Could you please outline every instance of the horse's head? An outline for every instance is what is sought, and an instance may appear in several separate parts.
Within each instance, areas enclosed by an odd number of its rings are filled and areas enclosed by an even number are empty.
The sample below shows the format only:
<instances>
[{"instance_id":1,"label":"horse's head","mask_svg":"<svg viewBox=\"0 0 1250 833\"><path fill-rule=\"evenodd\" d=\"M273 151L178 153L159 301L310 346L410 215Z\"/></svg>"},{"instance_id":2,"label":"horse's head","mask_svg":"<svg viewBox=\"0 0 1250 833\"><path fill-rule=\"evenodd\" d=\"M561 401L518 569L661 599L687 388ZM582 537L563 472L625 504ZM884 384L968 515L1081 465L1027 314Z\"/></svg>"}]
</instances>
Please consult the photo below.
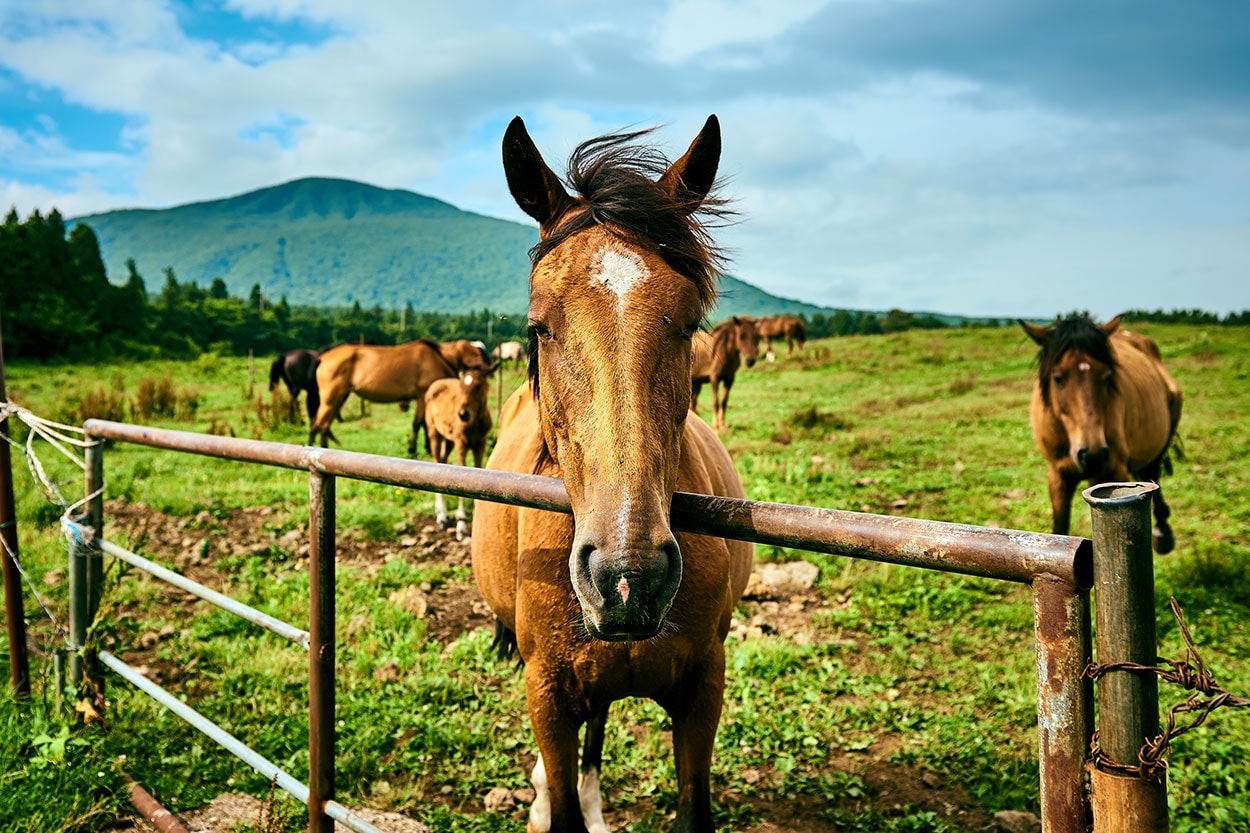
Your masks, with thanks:
<instances>
[{"instance_id":1,"label":"horse's head","mask_svg":"<svg viewBox=\"0 0 1250 833\"><path fill-rule=\"evenodd\" d=\"M759 351L759 335L754 321L746 317L734 317L732 321L734 326L734 334L736 343L743 360L749 368L757 361Z\"/></svg>"},{"instance_id":2,"label":"horse's head","mask_svg":"<svg viewBox=\"0 0 1250 833\"><path fill-rule=\"evenodd\" d=\"M475 422L483 411L488 409L487 402L488 377L494 366L487 368L473 369L463 372L459 377L462 390L457 416L463 423L470 423Z\"/></svg>"},{"instance_id":3,"label":"horse's head","mask_svg":"<svg viewBox=\"0 0 1250 833\"><path fill-rule=\"evenodd\" d=\"M680 160L667 167L655 151L627 143L642 134L612 135L581 144L570 159L568 178L576 197L544 162L520 118L513 119L504 138L503 155L509 188L519 206L540 224L540 243L533 249L529 317L531 376L548 452L560 467L573 510L575 531L570 560L572 584L588 631L596 638L614 641L643 640L659 633L682 577L681 553L669 526L670 501L677 482L679 450L690 400L691 339L715 299L717 253L694 215L700 210L715 213L721 202L709 197L720 158L719 123L713 115Z\"/></svg>"},{"instance_id":4,"label":"horse's head","mask_svg":"<svg viewBox=\"0 0 1250 833\"><path fill-rule=\"evenodd\" d=\"M1043 404L1062 425L1068 440L1068 455L1082 477L1097 477L1110 456L1105 429L1106 409L1115 391L1115 365L1110 346L1110 335L1119 327L1120 315L1100 326L1085 316L1067 318L1048 328L1020 321L1026 332L1041 348L1038 357L1038 385Z\"/></svg>"}]
</instances>

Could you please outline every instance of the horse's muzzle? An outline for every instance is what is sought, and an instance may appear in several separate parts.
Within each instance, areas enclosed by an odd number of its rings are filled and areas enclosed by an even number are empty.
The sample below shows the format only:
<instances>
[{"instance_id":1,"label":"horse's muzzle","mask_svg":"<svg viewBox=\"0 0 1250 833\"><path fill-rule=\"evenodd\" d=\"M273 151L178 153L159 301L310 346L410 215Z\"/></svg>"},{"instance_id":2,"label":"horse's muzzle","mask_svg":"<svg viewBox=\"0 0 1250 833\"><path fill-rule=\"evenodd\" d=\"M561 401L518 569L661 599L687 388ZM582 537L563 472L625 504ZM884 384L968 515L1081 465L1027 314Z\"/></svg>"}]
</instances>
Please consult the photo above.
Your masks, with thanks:
<instances>
[{"instance_id":1,"label":"horse's muzzle","mask_svg":"<svg viewBox=\"0 0 1250 833\"><path fill-rule=\"evenodd\" d=\"M614 553L585 544L574 549L570 565L573 585L587 630L594 638L613 642L646 640L660 633L681 581L681 556L675 541L671 537L656 549L645 553Z\"/></svg>"},{"instance_id":2,"label":"horse's muzzle","mask_svg":"<svg viewBox=\"0 0 1250 833\"><path fill-rule=\"evenodd\" d=\"M1077 465L1083 477L1090 478L1096 478L1102 473L1110 457L1110 449L1105 446L1100 449L1093 450L1086 448L1078 449L1075 456Z\"/></svg>"}]
</instances>

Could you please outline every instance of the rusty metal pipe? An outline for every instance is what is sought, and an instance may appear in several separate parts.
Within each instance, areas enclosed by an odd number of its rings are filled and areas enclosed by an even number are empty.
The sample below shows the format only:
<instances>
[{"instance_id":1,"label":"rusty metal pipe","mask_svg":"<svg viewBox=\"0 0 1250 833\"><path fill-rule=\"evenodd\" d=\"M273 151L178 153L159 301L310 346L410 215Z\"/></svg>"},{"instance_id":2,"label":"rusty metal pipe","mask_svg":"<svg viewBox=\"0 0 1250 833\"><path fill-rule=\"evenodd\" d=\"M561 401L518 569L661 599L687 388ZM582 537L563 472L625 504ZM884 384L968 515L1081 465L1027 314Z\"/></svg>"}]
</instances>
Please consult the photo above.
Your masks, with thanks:
<instances>
[{"instance_id":1,"label":"rusty metal pipe","mask_svg":"<svg viewBox=\"0 0 1250 833\"><path fill-rule=\"evenodd\" d=\"M30 697L30 680L22 580L18 566L19 552L7 417L0 421L0 559L4 585L7 632L10 656L11 681L16 699L23 700ZM0 401L6 400L3 354L3 340L0 336Z\"/></svg>"},{"instance_id":2,"label":"rusty metal pipe","mask_svg":"<svg viewBox=\"0 0 1250 833\"><path fill-rule=\"evenodd\" d=\"M1084 767L1089 738L1088 718L1093 690L1082 674L1088 662L1090 635L1087 589L1080 589L1053 576L1043 575L1034 580L1035 645L1037 681L1041 820L1043 833L1086 833L1088 809L1084 785Z\"/></svg>"},{"instance_id":3,"label":"rusty metal pipe","mask_svg":"<svg viewBox=\"0 0 1250 833\"><path fill-rule=\"evenodd\" d=\"M309 628L310 639L309 710L309 766L308 833L333 833L334 821L326 813L325 804L335 798L335 597L335 502L335 476L322 474L314 469L310 471L310 540L309 563L310 593Z\"/></svg>"},{"instance_id":4,"label":"rusty metal pipe","mask_svg":"<svg viewBox=\"0 0 1250 833\"><path fill-rule=\"evenodd\" d=\"M145 789L136 781L127 774L123 773L123 777L128 789L128 796L131 803L160 833L190 833L183 823L162 805Z\"/></svg>"},{"instance_id":5,"label":"rusty metal pipe","mask_svg":"<svg viewBox=\"0 0 1250 833\"><path fill-rule=\"evenodd\" d=\"M1089 587L1093 580L1090 542L1086 539L1016 530L990 529L967 525L682 493L673 495L673 525L676 530L735 538L753 542L1026 583L1045 573L1080 587ZM568 513L572 511L562 482L555 478L461 467L352 452L198 434L90 419L85 426L91 434L155 447L344 476L381 483Z\"/></svg>"}]
</instances>

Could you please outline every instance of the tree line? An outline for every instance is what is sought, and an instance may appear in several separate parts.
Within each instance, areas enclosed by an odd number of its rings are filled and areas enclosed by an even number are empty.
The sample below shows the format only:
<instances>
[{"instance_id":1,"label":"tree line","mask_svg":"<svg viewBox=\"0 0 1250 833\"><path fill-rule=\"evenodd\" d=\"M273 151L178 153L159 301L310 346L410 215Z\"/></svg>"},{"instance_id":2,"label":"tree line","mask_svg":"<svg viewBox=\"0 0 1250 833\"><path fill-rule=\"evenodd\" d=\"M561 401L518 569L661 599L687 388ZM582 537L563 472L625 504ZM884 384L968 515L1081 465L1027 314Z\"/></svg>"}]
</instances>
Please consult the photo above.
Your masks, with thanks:
<instances>
[{"instance_id":1,"label":"tree line","mask_svg":"<svg viewBox=\"0 0 1250 833\"><path fill-rule=\"evenodd\" d=\"M246 298L230 296L224 281L216 277L208 287L178 280L172 267L164 268L159 289L153 292L133 259L128 259L126 283L118 285L109 282L94 230L82 223L67 231L62 216L55 209L45 216L35 211L23 222L12 209L0 227L0 328L6 357L45 360L96 361L113 358L192 358L204 352L239 355L280 353L295 347L318 348L341 343L396 344L422 337L440 341L465 338L494 342L525 337L525 314L499 314L488 309L461 314L416 311L410 303L402 311L360 307L325 308L291 305L284 296L273 302L254 284Z\"/></svg>"},{"instance_id":2,"label":"tree line","mask_svg":"<svg viewBox=\"0 0 1250 833\"><path fill-rule=\"evenodd\" d=\"M81 222L67 231L63 218L55 208L45 216L36 210L23 222L12 208L0 228L0 328L6 357L45 360L96 361L113 358L191 358L206 352L240 355L281 353L293 347L318 348L341 343L396 344L422 337L439 341L466 338L494 344L508 339L526 340L526 317L523 312L501 313L489 309L461 314L416 311L410 302L404 309L362 308L358 301L349 307L325 308L290 305L284 295L276 303L265 297L259 284L253 285L247 298L231 297L222 278L215 278L207 288L179 281L172 267L164 268L159 290L152 294L133 259L128 260L125 283L110 283L94 230ZM878 334L952 326L936 316L893 309L884 314L846 310L802 316L809 338ZM1125 313L1126 320L1197 324L1250 325L1250 310L1223 316L1199 310L1135 310ZM1014 326L1014 319L975 321L976 326Z\"/></svg>"}]
</instances>

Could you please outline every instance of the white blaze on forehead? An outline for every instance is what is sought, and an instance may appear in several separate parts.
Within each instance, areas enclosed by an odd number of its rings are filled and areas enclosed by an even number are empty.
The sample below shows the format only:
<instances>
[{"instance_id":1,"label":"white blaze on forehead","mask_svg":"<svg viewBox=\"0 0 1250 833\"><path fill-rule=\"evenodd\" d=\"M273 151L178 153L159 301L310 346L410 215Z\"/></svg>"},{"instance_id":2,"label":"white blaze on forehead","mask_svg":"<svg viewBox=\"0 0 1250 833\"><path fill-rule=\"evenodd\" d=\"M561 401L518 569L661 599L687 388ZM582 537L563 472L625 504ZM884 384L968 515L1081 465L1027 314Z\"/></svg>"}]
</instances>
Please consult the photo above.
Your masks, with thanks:
<instances>
[{"instance_id":1,"label":"white blaze on forehead","mask_svg":"<svg viewBox=\"0 0 1250 833\"><path fill-rule=\"evenodd\" d=\"M598 250L592 259L590 271L591 280L601 284L616 294L618 298L618 309L623 308L624 298L633 288L646 280L651 275L642 258L634 252L609 246L604 246Z\"/></svg>"},{"instance_id":2,"label":"white blaze on forehead","mask_svg":"<svg viewBox=\"0 0 1250 833\"><path fill-rule=\"evenodd\" d=\"M472 374L465 374L463 381L465 385L473 385L473 378Z\"/></svg>"},{"instance_id":3,"label":"white blaze on forehead","mask_svg":"<svg viewBox=\"0 0 1250 833\"><path fill-rule=\"evenodd\" d=\"M1091 369L1091 365L1086 362L1082 362L1078 365L1078 369L1082 372L1087 372Z\"/></svg>"}]
</instances>

